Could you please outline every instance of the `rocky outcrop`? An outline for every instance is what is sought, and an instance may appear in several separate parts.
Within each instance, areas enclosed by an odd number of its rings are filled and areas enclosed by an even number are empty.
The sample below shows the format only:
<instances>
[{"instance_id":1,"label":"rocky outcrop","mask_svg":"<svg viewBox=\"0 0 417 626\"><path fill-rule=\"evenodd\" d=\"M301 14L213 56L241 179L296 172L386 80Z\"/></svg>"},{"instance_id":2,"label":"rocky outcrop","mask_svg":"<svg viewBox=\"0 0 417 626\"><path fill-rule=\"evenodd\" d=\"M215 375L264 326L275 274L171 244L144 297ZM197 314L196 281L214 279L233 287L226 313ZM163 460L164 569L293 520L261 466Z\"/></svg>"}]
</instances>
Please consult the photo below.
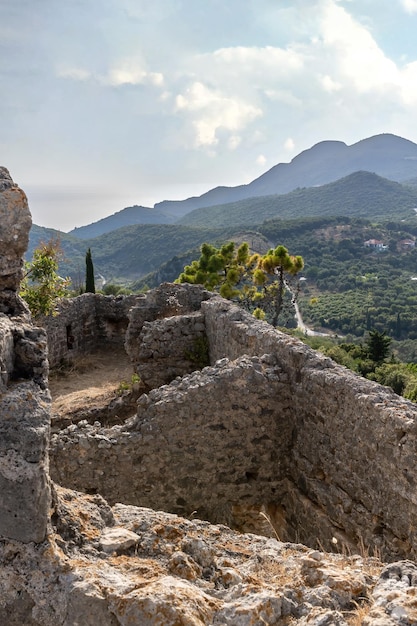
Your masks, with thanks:
<instances>
[{"instance_id":1,"label":"rocky outcrop","mask_svg":"<svg viewBox=\"0 0 417 626\"><path fill-rule=\"evenodd\" d=\"M348 626L356 623L365 626L413 626L416 622L417 566L408 560L385 566L376 558L365 555L328 554L297 544L284 543L267 537L238 534L225 527L198 520L189 520L166 513L119 504L111 508L100 496L89 496L57 487L54 494L51 532L46 541L37 545L12 541L0 543L0 623L15 626L97 626L126 626L136 624L143 626L236 626L294 624L301 626Z\"/></svg>"},{"instance_id":2,"label":"rocky outcrop","mask_svg":"<svg viewBox=\"0 0 417 626\"><path fill-rule=\"evenodd\" d=\"M203 521L189 520L165 513L118 504L111 509L100 496L87 496L57 487L55 494L51 533L45 543L26 545L16 542L0 543L0 623L19 626L68 626L78 624L85 626L127 626L134 623L143 626L238 626L262 624L337 625L359 624L410 625L414 623L413 595L417 592L416 581L417 567L411 563L398 563L384 569L378 559L362 556L330 555L295 544L290 544L254 535L240 535L223 526L215 526Z\"/></svg>"},{"instance_id":3,"label":"rocky outcrop","mask_svg":"<svg viewBox=\"0 0 417 626\"><path fill-rule=\"evenodd\" d=\"M22 276L23 256L27 248L30 227L32 222L26 195L13 181L7 169L0 166L0 291L4 292L9 290L13 292L17 292ZM4 309L6 297L3 292L2 303ZM11 293L6 295L10 297Z\"/></svg>"},{"instance_id":4,"label":"rocky outcrop","mask_svg":"<svg viewBox=\"0 0 417 626\"><path fill-rule=\"evenodd\" d=\"M17 293L22 274L22 257L27 245L31 219L25 194L16 186L5 168L0 168L0 483L0 536L26 542L41 541L45 538L49 516L50 501L49 478L48 472L49 408L50 397L47 388L47 375L48 371L46 335L44 330L32 326L27 308Z\"/></svg>"}]
</instances>

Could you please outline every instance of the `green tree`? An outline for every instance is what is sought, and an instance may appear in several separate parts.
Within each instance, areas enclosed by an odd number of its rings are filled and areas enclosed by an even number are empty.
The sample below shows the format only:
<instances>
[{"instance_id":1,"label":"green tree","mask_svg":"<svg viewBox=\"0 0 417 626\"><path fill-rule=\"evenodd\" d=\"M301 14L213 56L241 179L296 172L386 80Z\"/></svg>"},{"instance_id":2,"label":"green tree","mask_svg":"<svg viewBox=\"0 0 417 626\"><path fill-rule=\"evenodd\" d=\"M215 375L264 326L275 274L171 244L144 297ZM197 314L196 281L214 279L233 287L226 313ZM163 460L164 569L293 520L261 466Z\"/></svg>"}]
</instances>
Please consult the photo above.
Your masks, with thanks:
<instances>
[{"instance_id":1,"label":"green tree","mask_svg":"<svg viewBox=\"0 0 417 626\"><path fill-rule=\"evenodd\" d=\"M34 250L32 261L25 264L25 274L20 289L20 295L26 301L33 316L50 315L54 313L55 302L59 298L69 296L69 286L71 282L69 278L63 278L58 275L58 262L62 255L59 240L55 239L51 239L48 243L41 243L39 247Z\"/></svg>"},{"instance_id":2,"label":"green tree","mask_svg":"<svg viewBox=\"0 0 417 626\"><path fill-rule=\"evenodd\" d=\"M366 342L365 348L369 359L375 363L380 364L388 357L391 343L391 338L387 336L385 332L380 332L376 330L371 330L367 339Z\"/></svg>"},{"instance_id":3,"label":"green tree","mask_svg":"<svg viewBox=\"0 0 417 626\"><path fill-rule=\"evenodd\" d=\"M86 253L86 293L95 293L94 267L93 264L91 250L89 247Z\"/></svg>"},{"instance_id":4,"label":"green tree","mask_svg":"<svg viewBox=\"0 0 417 626\"><path fill-rule=\"evenodd\" d=\"M184 271L180 275L175 282L180 283L203 284L207 289L218 291L224 297L229 299L242 296L241 284L244 280L248 272L250 267L258 258L250 257L248 243L243 243L236 249L234 242L228 242L219 248L207 243L202 244L201 249L201 255L199 259L184 267Z\"/></svg>"},{"instance_id":5,"label":"green tree","mask_svg":"<svg viewBox=\"0 0 417 626\"><path fill-rule=\"evenodd\" d=\"M257 266L253 273L253 278L254 284L258 287L262 287L262 292L255 296L258 306L262 306L260 302L264 301L263 309L269 304L272 309L272 317L271 322L273 326L277 325L279 316L283 307L284 293L287 288L291 293L293 303L298 295L298 285L291 284L291 279L295 277L304 267L304 262L301 256L290 255L286 247L282 245L278 245L275 249L271 249L264 255L259 257Z\"/></svg>"},{"instance_id":6,"label":"green tree","mask_svg":"<svg viewBox=\"0 0 417 626\"><path fill-rule=\"evenodd\" d=\"M248 309L254 309L255 317L262 318L267 314L273 325L277 325L279 315L283 306L283 296L285 289L291 289L291 296L294 303L297 293L297 286L288 284L302 268L304 264L301 256L290 256L285 246L278 246L264 255L250 254L248 242L242 243L236 250L234 242L229 242L218 248L205 242L201 247L201 257L185 267L183 271L175 282L186 283L202 284L208 289L217 291L224 297L228 299L235 299Z\"/></svg>"}]
</instances>

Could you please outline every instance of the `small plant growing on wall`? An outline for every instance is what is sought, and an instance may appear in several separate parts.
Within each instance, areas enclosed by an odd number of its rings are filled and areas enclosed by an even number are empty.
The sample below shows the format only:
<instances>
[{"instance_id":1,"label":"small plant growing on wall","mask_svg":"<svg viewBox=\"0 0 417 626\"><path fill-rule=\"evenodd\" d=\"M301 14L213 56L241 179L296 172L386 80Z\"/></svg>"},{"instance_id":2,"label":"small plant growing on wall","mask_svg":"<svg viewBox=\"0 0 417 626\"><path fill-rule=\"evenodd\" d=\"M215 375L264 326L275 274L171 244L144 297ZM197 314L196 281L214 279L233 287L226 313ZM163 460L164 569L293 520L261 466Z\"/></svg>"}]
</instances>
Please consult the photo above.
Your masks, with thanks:
<instances>
[{"instance_id":1,"label":"small plant growing on wall","mask_svg":"<svg viewBox=\"0 0 417 626\"><path fill-rule=\"evenodd\" d=\"M133 390L135 386L139 384L140 382L140 378L138 374L134 373L135 374L132 374L130 382L124 380L120 382L118 387L117 389L117 393L119 396L124 394L125 392L129 392Z\"/></svg>"}]
</instances>

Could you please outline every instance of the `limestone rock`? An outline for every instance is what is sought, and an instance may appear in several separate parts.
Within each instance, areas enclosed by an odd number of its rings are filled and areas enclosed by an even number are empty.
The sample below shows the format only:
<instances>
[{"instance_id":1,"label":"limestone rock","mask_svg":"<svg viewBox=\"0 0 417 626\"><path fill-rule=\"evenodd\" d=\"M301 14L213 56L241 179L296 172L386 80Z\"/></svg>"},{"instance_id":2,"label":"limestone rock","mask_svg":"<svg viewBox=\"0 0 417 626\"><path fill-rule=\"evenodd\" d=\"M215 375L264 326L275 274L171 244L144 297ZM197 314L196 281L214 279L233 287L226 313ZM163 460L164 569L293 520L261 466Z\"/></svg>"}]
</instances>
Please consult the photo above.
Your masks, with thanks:
<instances>
[{"instance_id":1,"label":"limestone rock","mask_svg":"<svg viewBox=\"0 0 417 626\"><path fill-rule=\"evenodd\" d=\"M22 258L27 248L29 233L32 221L25 193L15 184L6 168L0 166L0 291L7 290L17 291L22 277Z\"/></svg>"},{"instance_id":2,"label":"limestone rock","mask_svg":"<svg viewBox=\"0 0 417 626\"><path fill-rule=\"evenodd\" d=\"M16 541L0 542L0 624L32 626L135 626L247 626L293 624L301 626L347 626L354 623L366 626L415 626L415 599L417 592L417 568L413 562L400 562L384 566L375 559L310 551L302 545L291 544L260 536L239 534L224 526L216 526L200 520L188 520L171 514L119 504L110 509L102 498L74 492L55 486L53 522L47 540L40 544L25 544ZM114 540L115 551L102 551L104 539ZM129 547L124 542L125 537L136 542Z\"/></svg>"},{"instance_id":3,"label":"limestone rock","mask_svg":"<svg viewBox=\"0 0 417 626\"><path fill-rule=\"evenodd\" d=\"M31 325L28 309L17 293L22 276L23 255L27 247L31 218L25 194L13 181L8 171L0 166L0 537L27 542L42 542L45 538L49 519L50 501L50 487L47 452L50 422L49 406L50 396L47 390L47 376L48 372L46 336L44 331ZM26 606L30 607L30 598L26 598Z\"/></svg>"},{"instance_id":4,"label":"limestone rock","mask_svg":"<svg viewBox=\"0 0 417 626\"><path fill-rule=\"evenodd\" d=\"M23 541L42 541L45 537L49 514L50 498L47 455L47 449L49 430L49 393L43 392L32 380L14 385L8 393L0 395L0 536L10 537Z\"/></svg>"},{"instance_id":5,"label":"limestone rock","mask_svg":"<svg viewBox=\"0 0 417 626\"><path fill-rule=\"evenodd\" d=\"M100 539L100 545L103 550L108 553L117 552L122 552L136 545L139 540L139 536L131 531L118 527L112 527L114 528L105 529Z\"/></svg>"}]
</instances>

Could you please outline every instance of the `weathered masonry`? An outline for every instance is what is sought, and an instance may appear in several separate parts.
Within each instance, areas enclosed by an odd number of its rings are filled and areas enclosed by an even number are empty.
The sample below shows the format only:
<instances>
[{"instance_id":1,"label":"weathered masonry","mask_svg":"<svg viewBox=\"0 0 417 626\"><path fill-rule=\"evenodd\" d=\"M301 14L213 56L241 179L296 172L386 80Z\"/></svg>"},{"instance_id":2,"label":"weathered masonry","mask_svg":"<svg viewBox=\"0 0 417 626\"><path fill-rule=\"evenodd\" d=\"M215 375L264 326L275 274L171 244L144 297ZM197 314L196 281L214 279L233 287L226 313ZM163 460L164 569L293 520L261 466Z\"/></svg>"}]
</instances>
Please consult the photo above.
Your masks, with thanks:
<instances>
[{"instance_id":1,"label":"weathered masonry","mask_svg":"<svg viewBox=\"0 0 417 626\"><path fill-rule=\"evenodd\" d=\"M197 511L197 515L215 521L233 521L233 511L241 505L267 508L281 538L330 547L333 536L345 543L380 547L388 558L416 555L417 473L415 466L417 434L417 407L383 387L359 377L288 336L259 321L232 304L195 286L163 285L139 300L130 312L125 346L150 391L140 399L136 416L125 423L106 429L88 425L72 426L51 438L51 473L54 480L66 486L102 495L111 502L122 502L158 508L188 516ZM202 356L200 348L208 346L209 365L199 371L190 355Z\"/></svg>"},{"instance_id":2,"label":"weathered masonry","mask_svg":"<svg viewBox=\"0 0 417 626\"><path fill-rule=\"evenodd\" d=\"M51 368L75 360L79 355L92 352L102 347L110 347L114 345L123 345L128 324L128 310L136 303L138 296L117 297L98 294L86 293L76 298L64 299L59 304L59 315L42 319L42 325L46 328L48 339L48 359Z\"/></svg>"}]
</instances>

